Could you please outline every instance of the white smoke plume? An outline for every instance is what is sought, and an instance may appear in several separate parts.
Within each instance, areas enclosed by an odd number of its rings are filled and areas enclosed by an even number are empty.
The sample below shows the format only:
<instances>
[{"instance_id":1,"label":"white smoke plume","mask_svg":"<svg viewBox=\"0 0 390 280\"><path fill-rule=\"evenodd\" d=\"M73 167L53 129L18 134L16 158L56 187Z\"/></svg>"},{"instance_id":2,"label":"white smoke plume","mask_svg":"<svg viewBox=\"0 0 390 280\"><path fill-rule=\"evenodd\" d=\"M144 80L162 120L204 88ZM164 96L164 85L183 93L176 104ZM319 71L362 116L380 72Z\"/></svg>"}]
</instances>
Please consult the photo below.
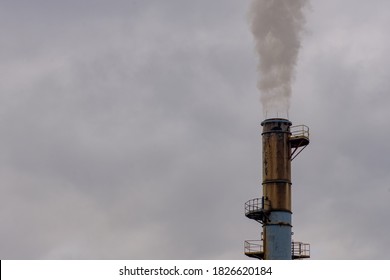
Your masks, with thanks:
<instances>
[{"instance_id":1,"label":"white smoke plume","mask_svg":"<svg viewBox=\"0 0 390 280\"><path fill-rule=\"evenodd\" d=\"M266 117L273 116L288 115L289 105L290 107L291 85L294 79L295 68L300 47L301 47L300 39L305 23L304 8L308 4L308 0L252 0L250 12L251 28L256 44L256 50L259 56L259 63L258 68L260 77L258 81L258 87L261 92L261 99L263 107L263 111Z\"/></svg>"}]
</instances>

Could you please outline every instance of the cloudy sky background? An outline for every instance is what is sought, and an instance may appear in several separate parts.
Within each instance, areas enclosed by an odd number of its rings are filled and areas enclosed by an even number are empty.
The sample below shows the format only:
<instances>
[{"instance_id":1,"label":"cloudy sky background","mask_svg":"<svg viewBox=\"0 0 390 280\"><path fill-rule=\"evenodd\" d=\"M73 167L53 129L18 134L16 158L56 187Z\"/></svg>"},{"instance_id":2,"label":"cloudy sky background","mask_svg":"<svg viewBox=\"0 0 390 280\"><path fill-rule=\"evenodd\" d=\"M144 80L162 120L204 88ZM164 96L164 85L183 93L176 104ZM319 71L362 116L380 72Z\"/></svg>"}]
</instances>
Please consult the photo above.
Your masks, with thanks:
<instances>
[{"instance_id":1,"label":"cloudy sky background","mask_svg":"<svg viewBox=\"0 0 390 280\"><path fill-rule=\"evenodd\" d=\"M0 6L0 259L244 259L243 244L245 239L260 239L260 225L244 217L244 202L261 195L261 122L264 118L257 88L257 59L247 17L250 1L220 0L114 0L53 1L3 0ZM386 0L367 1L361 0L312 0L307 13L306 29L298 62L289 116L293 124L305 124L310 127L311 145L293 161L293 228L295 241L310 242L312 259L390 259L389 214L390 208L390 93L390 39L388 35L390 2Z\"/></svg>"}]
</instances>

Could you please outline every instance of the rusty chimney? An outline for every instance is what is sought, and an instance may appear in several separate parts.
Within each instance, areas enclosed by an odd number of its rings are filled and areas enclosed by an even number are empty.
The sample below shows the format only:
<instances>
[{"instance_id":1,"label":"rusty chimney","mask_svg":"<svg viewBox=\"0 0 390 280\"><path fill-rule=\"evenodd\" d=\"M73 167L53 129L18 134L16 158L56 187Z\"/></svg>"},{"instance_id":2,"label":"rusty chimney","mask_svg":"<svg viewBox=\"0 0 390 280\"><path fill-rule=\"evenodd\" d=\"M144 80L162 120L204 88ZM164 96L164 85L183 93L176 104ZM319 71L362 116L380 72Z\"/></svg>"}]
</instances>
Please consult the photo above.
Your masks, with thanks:
<instances>
[{"instance_id":1,"label":"rusty chimney","mask_svg":"<svg viewBox=\"0 0 390 280\"><path fill-rule=\"evenodd\" d=\"M310 245L299 242L292 242L292 210L291 195L292 191L291 172L291 162L309 143L309 130L307 126L301 125L292 127L292 123L288 119L274 118L264 120L261 124L263 128L262 136L263 154L263 166L262 197L249 200L245 205L245 215L249 218L257 221L262 224L261 240L255 240L245 241L245 254L250 257L268 260L286 260L306 258L310 257Z\"/></svg>"}]
</instances>

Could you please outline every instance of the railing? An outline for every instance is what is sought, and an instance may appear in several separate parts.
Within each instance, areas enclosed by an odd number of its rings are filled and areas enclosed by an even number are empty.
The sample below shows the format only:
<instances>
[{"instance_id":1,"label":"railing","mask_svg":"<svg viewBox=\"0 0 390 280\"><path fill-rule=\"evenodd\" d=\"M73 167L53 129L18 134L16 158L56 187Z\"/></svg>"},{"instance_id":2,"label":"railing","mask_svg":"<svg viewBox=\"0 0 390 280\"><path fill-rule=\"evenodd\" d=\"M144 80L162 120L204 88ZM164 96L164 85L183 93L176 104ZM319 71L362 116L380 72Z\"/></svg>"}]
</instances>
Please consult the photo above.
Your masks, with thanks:
<instances>
[{"instance_id":1,"label":"railing","mask_svg":"<svg viewBox=\"0 0 390 280\"><path fill-rule=\"evenodd\" d=\"M264 197L262 198L257 198L250 200L245 203L245 216L258 222L263 224L267 222L269 220L268 216L270 208L270 201L265 199Z\"/></svg>"},{"instance_id":2,"label":"railing","mask_svg":"<svg viewBox=\"0 0 390 280\"><path fill-rule=\"evenodd\" d=\"M264 208L268 208L270 206L270 202L263 197L264 198L257 198L250 200L245 203L245 215L248 215L249 213L258 212L264 209Z\"/></svg>"},{"instance_id":3,"label":"railing","mask_svg":"<svg viewBox=\"0 0 390 280\"><path fill-rule=\"evenodd\" d=\"M256 254L264 252L263 245L263 241L261 240L246 240L244 246L245 250L245 254L251 254L256 253Z\"/></svg>"},{"instance_id":4,"label":"railing","mask_svg":"<svg viewBox=\"0 0 390 280\"><path fill-rule=\"evenodd\" d=\"M248 215L249 213L256 212L262 209L263 199L259 198L255 198L255 199L250 200L245 203L245 215Z\"/></svg>"},{"instance_id":5,"label":"railing","mask_svg":"<svg viewBox=\"0 0 390 280\"><path fill-rule=\"evenodd\" d=\"M290 156L291 161L294 159L306 148L309 143L309 127L305 125L299 125L295 126L292 126L290 129L291 134L290 138L291 148L293 149Z\"/></svg>"},{"instance_id":6,"label":"railing","mask_svg":"<svg viewBox=\"0 0 390 280\"><path fill-rule=\"evenodd\" d=\"M310 256L310 244L299 242L292 242L292 255L294 259L307 258L311 257Z\"/></svg>"},{"instance_id":7,"label":"railing","mask_svg":"<svg viewBox=\"0 0 390 280\"><path fill-rule=\"evenodd\" d=\"M291 126L290 130L292 139L293 138L296 137L302 137L309 138L309 127L305 125L297 125L295 126Z\"/></svg>"},{"instance_id":8,"label":"railing","mask_svg":"<svg viewBox=\"0 0 390 280\"><path fill-rule=\"evenodd\" d=\"M299 242L292 242L292 248L291 246L292 254L292 259L298 259L309 258L310 256L310 244ZM264 253L263 240L249 240L245 241L244 246L245 254L250 255L255 255L259 256L264 257Z\"/></svg>"}]
</instances>

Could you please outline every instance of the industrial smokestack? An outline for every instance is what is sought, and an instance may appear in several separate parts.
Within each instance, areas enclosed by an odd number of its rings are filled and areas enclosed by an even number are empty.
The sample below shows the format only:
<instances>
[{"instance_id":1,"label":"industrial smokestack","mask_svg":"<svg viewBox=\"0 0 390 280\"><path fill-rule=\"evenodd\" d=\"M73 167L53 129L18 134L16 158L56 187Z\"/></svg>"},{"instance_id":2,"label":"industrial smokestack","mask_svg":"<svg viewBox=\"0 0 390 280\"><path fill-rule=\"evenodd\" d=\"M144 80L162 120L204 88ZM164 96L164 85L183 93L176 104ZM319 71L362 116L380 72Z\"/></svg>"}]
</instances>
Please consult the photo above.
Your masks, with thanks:
<instances>
[{"instance_id":1,"label":"industrial smokestack","mask_svg":"<svg viewBox=\"0 0 390 280\"><path fill-rule=\"evenodd\" d=\"M262 121L263 167L262 197L253 199L249 201L245 204L245 213L248 218L253 219L262 224L262 240L245 242L245 254L250 257L269 260L288 260L302 258L308 258L310 254L310 245L299 242L292 242L292 215L291 188L292 184L291 179L291 162L309 143L309 132L308 127L301 125L302 126L291 127L292 123L288 119L275 118Z\"/></svg>"},{"instance_id":2,"label":"industrial smokestack","mask_svg":"<svg viewBox=\"0 0 390 280\"><path fill-rule=\"evenodd\" d=\"M309 0L252 0L250 11L251 28L256 44L256 50L259 56L259 62L258 66L259 74L258 87L261 92L261 100L263 107L265 118L287 116L290 104L291 89L291 85L294 78L295 68L300 47L301 47L300 37L304 27L305 19L303 11Z\"/></svg>"},{"instance_id":3,"label":"industrial smokestack","mask_svg":"<svg viewBox=\"0 0 390 280\"><path fill-rule=\"evenodd\" d=\"M262 122L263 130L262 136L263 142L263 202L268 212L267 221L264 226L263 230L263 234L265 249L265 259L283 259L287 260L292 258L290 246L291 242L292 223L291 218L292 211L291 206L291 164L290 155L291 145L289 141L290 137L290 130L291 122L284 119L268 119Z\"/></svg>"}]
</instances>

